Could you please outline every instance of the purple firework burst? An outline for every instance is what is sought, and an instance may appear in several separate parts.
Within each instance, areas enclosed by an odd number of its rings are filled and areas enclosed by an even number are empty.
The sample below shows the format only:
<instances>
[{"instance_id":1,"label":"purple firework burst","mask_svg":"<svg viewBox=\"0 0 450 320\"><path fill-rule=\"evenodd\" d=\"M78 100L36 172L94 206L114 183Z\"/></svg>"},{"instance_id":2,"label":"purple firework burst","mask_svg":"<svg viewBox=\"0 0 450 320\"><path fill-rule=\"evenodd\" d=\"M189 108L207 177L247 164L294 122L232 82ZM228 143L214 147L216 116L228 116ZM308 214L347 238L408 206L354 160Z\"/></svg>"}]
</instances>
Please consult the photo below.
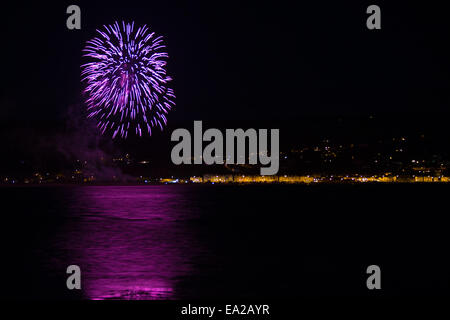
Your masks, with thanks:
<instances>
[{"instance_id":1,"label":"purple firework burst","mask_svg":"<svg viewBox=\"0 0 450 320\"><path fill-rule=\"evenodd\" d=\"M98 121L98 126L103 134L109 129L114 139L118 134L125 139L130 131L141 137L146 132L151 135L153 127L158 127L162 130L167 123L166 113L175 105L175 98L174 91L166 85L172 80L167 74L165 68L168 55L164 50L165 47L162 36L157 36L145 25L136 29L134 23L117 22L108 26L104 25L104 30L97 30L99 35L86 43L83 56L91 58L90 62L82 65L82 80L87 84L84 91L87 95L86 101L89 112L89 117L95 117Z\"/></svg>"}]
</instances>

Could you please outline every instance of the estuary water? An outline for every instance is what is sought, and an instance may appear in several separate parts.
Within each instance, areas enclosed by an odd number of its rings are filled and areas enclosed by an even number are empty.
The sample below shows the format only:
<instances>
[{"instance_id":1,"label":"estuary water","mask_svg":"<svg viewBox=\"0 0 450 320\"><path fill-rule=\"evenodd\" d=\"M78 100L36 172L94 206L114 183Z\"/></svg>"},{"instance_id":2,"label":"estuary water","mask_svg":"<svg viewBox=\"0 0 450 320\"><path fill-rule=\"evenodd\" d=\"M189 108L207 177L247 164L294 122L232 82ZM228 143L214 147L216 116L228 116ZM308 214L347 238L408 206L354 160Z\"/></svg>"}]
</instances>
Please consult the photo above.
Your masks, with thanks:
<instances>
[{"instance_id":1,"label":"estuary water","mask_svg":"<svg viewBox=\"0 0 450 320\"><path fill-rule=\"evenodd\" d=\"M1 187L2 215L1 231L2 251L2 297L8 299L147 299L248 298L255 299L331 295L362 295L373 294L366 289L366 268L374 263L382 269L383 295L412 294L445 294L450 290L449 233L447 196L450 189L448 185L385 185L199 185L113 186ZM77 264L81 269L82 289L70 291L66 287L66 267Z\"/></svg>"}]
</instances>

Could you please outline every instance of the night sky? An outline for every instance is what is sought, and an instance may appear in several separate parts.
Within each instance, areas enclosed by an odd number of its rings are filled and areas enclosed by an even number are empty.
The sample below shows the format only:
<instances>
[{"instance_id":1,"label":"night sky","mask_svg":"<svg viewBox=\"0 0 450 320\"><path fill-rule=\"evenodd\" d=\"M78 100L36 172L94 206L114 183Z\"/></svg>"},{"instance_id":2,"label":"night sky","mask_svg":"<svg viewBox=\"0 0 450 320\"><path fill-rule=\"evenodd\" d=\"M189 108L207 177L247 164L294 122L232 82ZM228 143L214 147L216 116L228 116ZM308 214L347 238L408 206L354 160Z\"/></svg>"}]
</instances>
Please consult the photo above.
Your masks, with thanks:
<instances>
[{"instance_id":1,"label":"night sky","mask_svg":"<svg viewBox=\"0 0 450 320\"><path fill-rule=\"evenodd\" d=\"M382 114L411 115L436 115L442 121L448 120L450 73L448 34L450 22L441 4L400 2L392 3L376 2L382 9L382 30L369 31L366 27L366 7L374 2L362 1L358 4L332 1L302 2L295 5L281 2L242 4L230 1L197 3L166 1L147 1L137 2L126 0L97 3L77 1L41 4L10 4L4 7L2 19L2 58L1 112L2 140L14 145L27 139L27 135L51 135L67 125L71 105L83 109L82 87L80 80L81 51L86 41L95 36L95 29L118 20L134 21L138 24L147 24L159 34L164 36L169 55L168 72L174 79L172 84L176 94L176 108L169 115L169 127L178 125L191 126L194 120L231 123L242 121L246 127L257 127L262 120L282 127L285 122L303 123L311 115L326 116ZM67 30L66 25L66 7L72 3L81 6L81 30Z\"/></svg>"}]
</instances>

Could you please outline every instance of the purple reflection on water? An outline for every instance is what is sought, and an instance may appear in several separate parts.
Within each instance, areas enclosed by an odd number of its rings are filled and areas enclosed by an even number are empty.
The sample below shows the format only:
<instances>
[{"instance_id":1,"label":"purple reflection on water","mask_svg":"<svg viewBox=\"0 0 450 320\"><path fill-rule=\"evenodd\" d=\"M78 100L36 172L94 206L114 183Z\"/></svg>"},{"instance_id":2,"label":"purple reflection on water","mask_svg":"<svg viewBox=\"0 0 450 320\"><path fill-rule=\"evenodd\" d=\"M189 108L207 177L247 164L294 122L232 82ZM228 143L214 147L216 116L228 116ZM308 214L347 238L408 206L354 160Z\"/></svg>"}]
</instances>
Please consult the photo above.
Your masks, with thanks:
<instances>
[{"instance_id":1,"label":"purple reflection on water","mask_svg":"<svg viewBox=\"0 0 450 320\"><path fill-rule=\"evenodd\" d=\"M88 299L168 299L179 298L176 289L177 283L189 277L192 272L193 256L199 254L200 246L193 237L187 222L193 218L193 210L186 211L191 205L188 194L183 193L183 189L178 189L157 186L131 187L91 186L93 187L74 188L72 196L70 210L71 222L67 225L64 237L67 242L70 264L77 264L81 267L83 291Z\"/></svg>"}]
</instances>

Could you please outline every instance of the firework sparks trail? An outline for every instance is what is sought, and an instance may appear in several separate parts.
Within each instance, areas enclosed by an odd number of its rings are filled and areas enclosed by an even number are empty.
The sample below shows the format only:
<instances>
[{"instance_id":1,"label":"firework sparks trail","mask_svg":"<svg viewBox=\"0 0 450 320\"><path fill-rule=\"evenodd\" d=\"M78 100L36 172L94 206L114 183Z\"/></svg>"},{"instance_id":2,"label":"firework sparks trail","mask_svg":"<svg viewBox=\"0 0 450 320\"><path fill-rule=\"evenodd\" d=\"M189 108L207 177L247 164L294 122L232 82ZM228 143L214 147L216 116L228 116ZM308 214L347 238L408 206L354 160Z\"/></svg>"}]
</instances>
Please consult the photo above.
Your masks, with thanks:
<instances>
[{"instance_id":1,"label":"firework sparks trail","mask_svg":"<svg viewBox=\"0 0 450 320\"><path fill-rule=\"evenodd\" d=\"M167 114L175 105L175 93L167 84L172 80L167 74L165 68L168 55L164 50L165 47L162 36L156 36L146 25L136 28L134 23L116 22L97 31L99 35L86 43L83 56L92 59L87 63L82 65L82 80L86 85L85 90L87 107L89 112L88 116L97 119L97 124L103 134L107 131L111 131L113 139L118 135L123 138L127 138L129 131L139 136L152 134L152 128L159 127L162 131L167 122Z\"/></svg>"}]
</instances>

